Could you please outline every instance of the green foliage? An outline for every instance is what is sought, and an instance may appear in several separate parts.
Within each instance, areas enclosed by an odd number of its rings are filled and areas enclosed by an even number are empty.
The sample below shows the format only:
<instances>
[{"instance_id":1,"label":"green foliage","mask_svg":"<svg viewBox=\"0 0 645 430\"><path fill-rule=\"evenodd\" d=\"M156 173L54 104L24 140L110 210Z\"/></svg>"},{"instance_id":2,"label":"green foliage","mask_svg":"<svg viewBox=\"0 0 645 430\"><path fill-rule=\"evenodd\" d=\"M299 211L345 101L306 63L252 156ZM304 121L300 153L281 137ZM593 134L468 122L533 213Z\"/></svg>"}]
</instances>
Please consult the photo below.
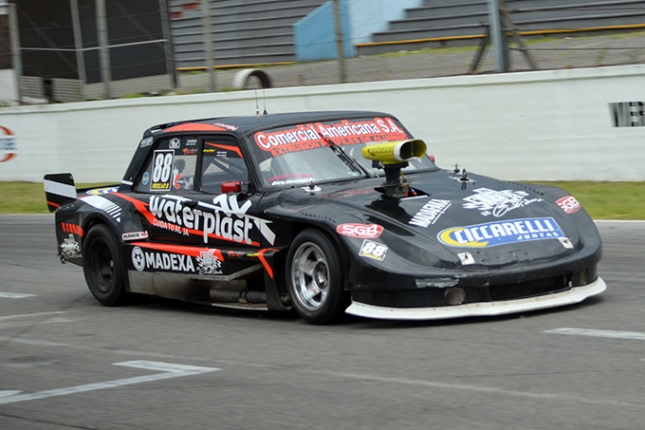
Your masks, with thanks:
<instances>
[{"instance_id":1,"label":"green foliage","mask_svg":"<svg viewBox=\"0 0 645 430\"><path fill-rule=\"evenodd\" d=\"M594 219L605 219L626 220L645 219L645 182L603 182L581 181L560 181L556 182L535 182L540 184L557 186L565 190L570 194L574 196Z\"/></svg>"},{"instance_id":2,"label":"green foliage","mask_svg":"<svg viewBox=\"0 0 645 430\"><path fill-rule=\"evenodd\" d=\"M141 93L129 93L131 94L126 94L121 97L127 99L142 98L147 97L145 94Z\"/></svg>"},{"instance_id":3,"label":"green foliage","mask_svg":"<svg viewBox=\"0 0 645 430\"><path fill-rule=\"evenodd\" d=\"M0 182L0 194L2 197L0 200L0 214L37 213L48 213L44 190L42 183L16 182Z\"/></svg>"},{"instance_id":4,"label":"green foliage","mask_svg":"<svg viewBox=\"0 0 645 430\"><path fill-rule=\"evenodd\" d=\"M27 214L25 213L38 214L49 213L46 202L43 183L21 182L0 182L0 196L3 196L0 200L0 214ZM77 188L101 187L107 185L114 185L105 183L95 184L81 184L76 184Z\"/></svg>"}]
</instances>

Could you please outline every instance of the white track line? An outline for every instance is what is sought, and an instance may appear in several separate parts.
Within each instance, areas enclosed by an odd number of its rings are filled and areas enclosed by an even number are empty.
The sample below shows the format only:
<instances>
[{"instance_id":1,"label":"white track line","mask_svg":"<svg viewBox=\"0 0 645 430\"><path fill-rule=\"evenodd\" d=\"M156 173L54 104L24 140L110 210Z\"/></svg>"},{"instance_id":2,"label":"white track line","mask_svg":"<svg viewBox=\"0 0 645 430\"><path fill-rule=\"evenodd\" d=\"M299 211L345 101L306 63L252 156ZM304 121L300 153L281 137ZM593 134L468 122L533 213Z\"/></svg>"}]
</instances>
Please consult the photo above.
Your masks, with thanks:
<instances>
[{"instance_id":1,"label":"white track line","mask_svg":"<svg viewBox=\"0 0 645 430\"><path fill-rule=\"evenodd\" d=\"M0 405L47 398L98 390L167 379L194 375L221 370L217 368L201 367L169 363L146 361L128 361L130 362L114 363L114 365L131 367L162 372L156 374L143 376L75 386L26 394L10 394L7 390L5 395L0 397Z\"/></svg>"},{"instance_id":2,"label":"white track line","mask_svg":"<svg viewBox=\"0 0 645 430\"><path fill-rule=\"evenodd\" d=\"M592 220L596 223L644 223L645 221L645 220Z\"/></svg>"},{"instance_id":3,"label":"white track line","mask_svg":"<svg viewBox=\"0 0 645 430\"><path fill-rule=\"evenodd\" d=\"M608 330L580 329L578 328L559 328L557 329L547 330L543 333L570 335L585 336L620 339L641 340L645 340L645 333L639 332L618 331Z\"/></svg>"},{"instance_id":4,"label":"white track line","mask_svg":"<svg viewBox=\"0 0 645 430\"><path fill-rule=\"evenodd\" d=\"M34 294L20 293L16 293L0 292L0 298L18 299L30 297L36 296Z\"/></svg>"},{"instance_id":5,"label":"white track line","mask_svg":"<svg viewBox=\"0 0 645 430\"><path fill-rule=\"evenodd\" d=\"M131 356L152 357L159 359L172 360L179 360L190 359L194 361L204 361L213 362L212 358L208 357L191 357L163 354L152 352L130 350L114 349L110 349L95 347L43 340L7 337L5 336L0 336L0 342L7 342L35 346L40 346L50 348L61 348L95 352L103 354L108 352L112 354Z\"/></svg>"},{"instance_id":6,"label":"white track line","mask_svg":"<svg viewBox=\"0 0 645 430\"><path fill-rule=\"evenodd\" d=\"M315 373L342 378L381 382L393 384L399 384L439 389L458 390L479 393L495 394L516 397L521 397L534 399L551 400L562 402L581 403L588 404L617 406L642 407L642 405L612 400L602 400L589 399L565 393L543 393L509 390L493 387L459 384L454 384L439 382L418 380L414 380L403 378L387 377L375 375L345 373L341 372L323 372L314 371L310 373Z\"/></svg>"},{"instance_id":7,"label":"white track line","mask_svg":"<svg viewBox=\"0 0 645 430\"><path fill-rule=\"evenodd\" d=\"M17 327L24 327L36 325L54 324L61 323L66 323L78 321L77 319L63 318L52 318L45 321L32 322L34 321L9 322L5 323L0 323L0 329L12 328Z\"/></svg>"},{"instance_id":8,"label":"white track line","mask_svg":"<svg viewBox=\"0 0 645 430\"><path fill-rule=\"evenodd\" d=\"M48 315L62 314L65 312L59 311L53 311L51 312L43 312L39 313L27 314L12 315L0 317L0 321L1 321L18 318L26 318L43 316Z\"/></svg>"}]
</instances>

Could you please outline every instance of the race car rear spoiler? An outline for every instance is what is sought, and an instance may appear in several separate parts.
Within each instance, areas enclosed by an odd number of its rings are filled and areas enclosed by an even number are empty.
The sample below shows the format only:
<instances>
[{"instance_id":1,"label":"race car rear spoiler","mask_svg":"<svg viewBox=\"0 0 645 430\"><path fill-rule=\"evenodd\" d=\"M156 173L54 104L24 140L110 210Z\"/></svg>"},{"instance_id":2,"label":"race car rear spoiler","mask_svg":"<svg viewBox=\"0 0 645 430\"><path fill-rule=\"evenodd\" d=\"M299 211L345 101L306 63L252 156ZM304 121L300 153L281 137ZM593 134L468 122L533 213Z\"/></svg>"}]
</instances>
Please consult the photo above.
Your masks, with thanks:
<instances>
[{"instance_id":1,"label":"race car rear spoiler","mask_svg":"<svg viewBox=\"0 0 645 430\"><path fill-rule=\"evenodd\" d=\"M48 208L50 212L54 212L63 205L77 200L77 192L72 174L68 173L64 173L60 174L48 174L44 176L44 187Z\"/></svg>"}]
</instances>

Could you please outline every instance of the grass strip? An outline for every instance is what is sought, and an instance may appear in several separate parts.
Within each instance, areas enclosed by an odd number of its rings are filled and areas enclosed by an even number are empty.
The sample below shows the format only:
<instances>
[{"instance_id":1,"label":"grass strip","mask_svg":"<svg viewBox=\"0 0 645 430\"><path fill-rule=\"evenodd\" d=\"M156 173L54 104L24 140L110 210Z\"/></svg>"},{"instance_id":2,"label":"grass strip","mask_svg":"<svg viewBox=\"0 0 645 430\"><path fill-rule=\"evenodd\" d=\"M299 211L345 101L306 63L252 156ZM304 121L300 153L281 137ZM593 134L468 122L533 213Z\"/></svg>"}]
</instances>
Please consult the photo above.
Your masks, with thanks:
<instances>
[{"instance_id":1,"label":"grass strip","mask_svg":"<svg viewBox=\"0 0 645 430\"><path fill-rule=\"evenodd\" d=\"M540 184L558 186L577 198L593 219L638 220L645 220L645 182L603 182L581 181L559 181L555 182L531 181ZM42 183L18 182L0 182L0 214L27 214L48 213ZM111 184L82 184L77 184L77 188L98 187Z\"/></svg>"}]
</instances>

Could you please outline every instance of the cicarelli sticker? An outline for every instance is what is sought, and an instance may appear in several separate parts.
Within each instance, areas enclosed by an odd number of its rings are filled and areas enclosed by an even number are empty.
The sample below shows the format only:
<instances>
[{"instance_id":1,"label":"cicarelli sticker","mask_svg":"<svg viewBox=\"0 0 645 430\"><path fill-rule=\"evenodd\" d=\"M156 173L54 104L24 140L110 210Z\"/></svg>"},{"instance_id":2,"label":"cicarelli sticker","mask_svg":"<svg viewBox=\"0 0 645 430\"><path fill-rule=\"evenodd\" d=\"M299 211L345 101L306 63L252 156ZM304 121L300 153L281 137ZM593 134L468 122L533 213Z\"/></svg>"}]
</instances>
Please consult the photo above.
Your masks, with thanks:
<instances>
[{"instance_id":1,"label":"cicarelli sticker","mask_svg":"<svg viewBox=\"0 0 645 430\"><path fill-rule=\"evenodd\" d=\"M556 203L566 214L572 214L576 212L582 208L579 202L572 196L566 196L557 200Z\"/></svg>"},{"instance_id":2,"label":"cicarelli sticker","mask_svg":"<svg viewBox=\"0 0 645 430\"><path fill-rule=\"evenodd\" d=\"M552 217L528 218L505 221L493 222L475 225L449 228L442 231L437 235L437 239L443 244L454 247L487 247L531 241L543 240L564 237L562 230Z\"/></svg>"},{"instance_id":3,"label":"cicarelli sticker","mask_svg":"<svg viewBox=\"0 0 645 430\"><path fill-rule=\"evenodd\" d=\"M521 191L506 190L498 191L485 188L474 189L475 194L463 199L466 203L462 204L464 209L476 209L480 210L483 216L487 216L492 215L498 218L503 216L510 211L533 203L542 201L542 198L529 199L525 199L528 193Z\"/></svg>"},{"instance_id":4,"label":"cicarelli sticker","mask_svg":"<svg viewBox=\"0 0 645 430\"><path fill-rule=\"evenodd\" d=\"M386 245L376 242L368 240L364 240L364 241L359 252L359 256L375 259L381 261L383 261L386 255L388 248Z\"/></svg>"},{"instance_id":5,"label":"cicarelli sticker","mask_svg":"<svg viewBox=\"0 0 645 430\"><path fill-rule=\"evenodd\" d=\"M170 191L171 183L171 177L174 154L174 150L155 150L153 158L153 170L150 185L150 191Z\"/></svg>"},{"instance_id":6,"label":"cicarelli sticker","mask_svg":"<svg viewBox=\"0 0 645 430\"><path fill-rule=\"evenodd\" d=\"M434 224L447 209L451 206L451 202L448 200L431 199L418 211L410 221L409 224L423 227L427 227L432 224Z\"/></svg>"},{"instance_id":7,"label":"cicarelli sticker","mask_svg":"<svg viewBox=\"0 0 645 430\"><path fill-rule=\"evenodd\" d=\"M375 238L380 236L384 229L382 226L375 224L365 225L367 224L349 223L345 223L337 226L336 230L339 234L351 237L364 239Z\"/></svg>"}]
</instances>

